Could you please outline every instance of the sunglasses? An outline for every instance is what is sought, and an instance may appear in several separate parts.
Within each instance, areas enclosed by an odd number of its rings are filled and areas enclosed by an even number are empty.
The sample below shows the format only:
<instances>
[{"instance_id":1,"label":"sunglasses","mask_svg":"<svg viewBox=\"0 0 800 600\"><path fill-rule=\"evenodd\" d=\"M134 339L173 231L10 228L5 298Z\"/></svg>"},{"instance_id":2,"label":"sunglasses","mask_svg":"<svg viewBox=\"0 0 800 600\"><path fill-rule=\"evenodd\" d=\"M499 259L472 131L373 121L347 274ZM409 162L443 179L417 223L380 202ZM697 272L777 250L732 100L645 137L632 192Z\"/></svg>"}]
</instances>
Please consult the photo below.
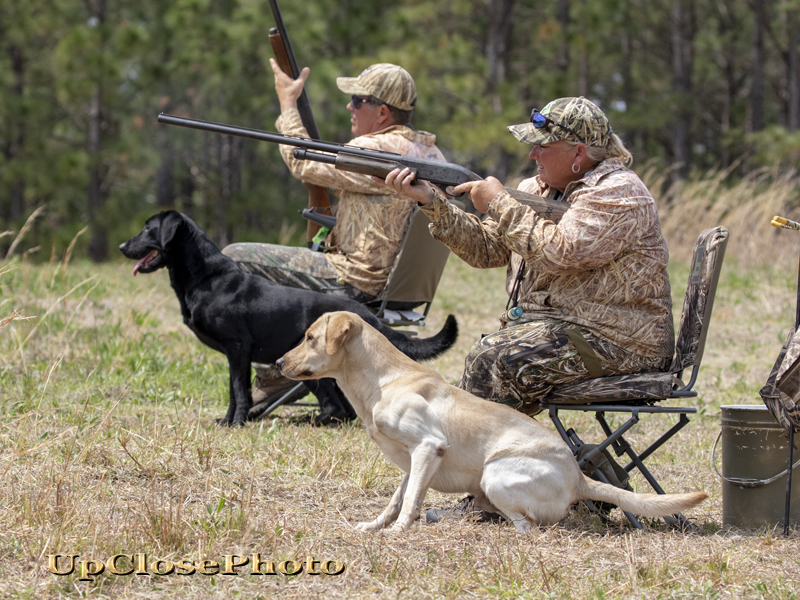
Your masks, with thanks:
<instances>
[{"instance_id":1,"label":"sunglasses","mask_svg":"<svg viewBox=\"0 0 800 600\"><path fill-rule=\"evenodd\" d=\"M536 129L549 128L549 125L554 125L561 128L574 135L583 143L586 143L581 136L572 129L567 127L560 123L556 122L540 113L538 109L534 108L531 113L530 121Z\"/></svg>"},{"instance_id":2,"label":"sunglasses","mask_svg":"<svg viewBox=\"0 0 800 600\"><path fill-rule=\"evenodd\" d=\"M354 110L358 110L362 104L366 104L381 105L382 103L371 98L362 98L352 94L351 99Z\"/></svg>"}]
</instances>

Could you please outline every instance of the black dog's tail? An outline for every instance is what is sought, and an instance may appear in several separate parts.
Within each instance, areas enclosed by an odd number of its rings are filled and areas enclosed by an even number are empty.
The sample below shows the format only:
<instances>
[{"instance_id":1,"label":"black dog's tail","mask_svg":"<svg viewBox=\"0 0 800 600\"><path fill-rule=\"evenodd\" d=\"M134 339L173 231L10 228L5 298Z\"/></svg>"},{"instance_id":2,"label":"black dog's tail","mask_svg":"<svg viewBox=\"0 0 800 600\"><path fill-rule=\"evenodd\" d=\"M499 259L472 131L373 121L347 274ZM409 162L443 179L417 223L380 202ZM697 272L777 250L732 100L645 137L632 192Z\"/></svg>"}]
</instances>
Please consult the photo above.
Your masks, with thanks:
<instances>
[{"instance_id":1,"label":"black dog's tail","mask_svg":"<svg viewBox=\"0 0 800 600\"><path fill-rule=\"evenodd\" d=\"M454 344L458 336L458 323L452 314L447 317L445 324L439 332L431 337L423 339L413 338L380 322L376 328L399 350L414 360L432 359L441 354Z\"/></svg>"}]
</instances>

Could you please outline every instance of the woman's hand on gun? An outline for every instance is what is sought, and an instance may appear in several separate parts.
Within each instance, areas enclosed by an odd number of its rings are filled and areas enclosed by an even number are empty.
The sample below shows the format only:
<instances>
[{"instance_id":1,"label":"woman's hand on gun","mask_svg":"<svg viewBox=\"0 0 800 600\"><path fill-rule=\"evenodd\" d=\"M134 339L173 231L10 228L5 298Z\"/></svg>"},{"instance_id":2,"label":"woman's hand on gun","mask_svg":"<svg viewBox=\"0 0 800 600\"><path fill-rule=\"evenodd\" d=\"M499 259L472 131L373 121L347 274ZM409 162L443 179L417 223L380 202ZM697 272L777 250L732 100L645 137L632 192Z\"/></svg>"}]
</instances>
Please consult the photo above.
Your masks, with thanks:
<instances>
[{"instance_id":1,"label":"woman's hand on gun","mask_svg":"<svg viewBox=\"0 0 800 600\"><path fill-rule=\"evenodd\" d=\"M385 179L373 176L373 180L380 183L383 183L400 195L416 201L419 205L425 205L432 201L435 194L435 190L430 183L424 181L414 184L415 175L408 167L401 169L395 169L388 174Z\"/></svg>"}]
</instances>

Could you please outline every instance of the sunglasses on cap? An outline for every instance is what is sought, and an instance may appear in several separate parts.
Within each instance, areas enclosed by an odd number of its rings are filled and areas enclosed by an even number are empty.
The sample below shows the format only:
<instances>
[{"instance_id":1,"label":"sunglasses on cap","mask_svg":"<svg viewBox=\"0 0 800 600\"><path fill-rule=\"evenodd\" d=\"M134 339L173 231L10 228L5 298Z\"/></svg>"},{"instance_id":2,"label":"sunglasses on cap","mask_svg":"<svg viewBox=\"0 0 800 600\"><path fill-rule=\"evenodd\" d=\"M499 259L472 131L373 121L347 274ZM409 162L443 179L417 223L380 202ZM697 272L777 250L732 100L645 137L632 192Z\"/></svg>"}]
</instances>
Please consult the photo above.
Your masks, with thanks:
<instances>
[{"instance_id":1,"label":"sunglasses on cap","mask_svg":"<svg viewBox=\"0 0 800 600\"><path fill-rule=\"evenodd\" d=\"M362 104L368 104L379 105L384 104L376 99L370 98L362 98L352 94L351 99L354 110L358 110Z\"/></svg>"},{"instance_id":2,"label":"sunglasses on cap","mask_svg":"<svg viewBox=\"0 0 800 600\"><path fill-rule=\"evenodd\" d=\"M582 143L586 143L581 136L572 129L547 117L539 112L539 109L533 108L531 114L530 121L536 129L548 128L550 124L557 126L576 136Z\"/></svg>"}]
</instances>

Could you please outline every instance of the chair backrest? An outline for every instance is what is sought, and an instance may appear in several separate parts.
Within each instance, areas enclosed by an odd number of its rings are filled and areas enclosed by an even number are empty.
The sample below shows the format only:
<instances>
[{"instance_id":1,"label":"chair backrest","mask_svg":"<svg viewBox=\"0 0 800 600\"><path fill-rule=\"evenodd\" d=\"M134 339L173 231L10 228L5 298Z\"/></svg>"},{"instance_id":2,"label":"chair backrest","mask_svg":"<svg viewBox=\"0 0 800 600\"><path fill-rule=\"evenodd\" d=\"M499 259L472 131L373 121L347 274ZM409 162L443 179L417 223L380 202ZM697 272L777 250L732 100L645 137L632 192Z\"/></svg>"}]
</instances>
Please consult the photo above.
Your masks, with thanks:
<instances>
[{"instance_id":1,"label":"chair backrest","mask_svg":"<svg viewBox=\"0 0 800 600\"><path fill-rule=\"evenodd\" d=\"M411 325L424 325L430 305L434 297L450 252L446 246L432 237L428 227L431 221L422 211L415 207L409 218L401 245L384 288L375 300L366 305L376 312L377 317L392 326ZM302 217L313 221L332 229L335 224L335 218L315 213L312 209L303 209ZM463 210L463 203L457 200L449 201ZM425 305L422 314L410 309Z\"/></svg>"},{"instance_id":2,"label":"chair backrest","mask_svg":"<svg viewBox=\"0 0 800 600\"><path fill-rule=\"evenodd\" d=\"M701 232L694 249L689 278L676 344L676 353L670 370L665 372L637 373L584 380L571 384L557 386L542 400L546 402L567 403L636 403L656 401L668 398L693 397L698 393L692 389L696 381L707 335L717 285L728 239L728 230L723 227L715 227ZM693 367L690 381L686 384L675 377L689 366Z\"/></svg>"},{"instance_id":3,"label":"chair backrest","mask_svg":"<svg viewBox=\"0 0 800 600\"><path fill-rule=\"evenodd\" d=\"M429 230L430 219L416 207L410 217L403 241L386 284L378 299L368 304L375 311L378 318L391 326L417 325L424 326L426 318L450 253L446 246L432 237ZM459 201L449 201L462 209L464 205ZM412 309L423 305L422 313Z\"/></svg>"},{"instance_id":4,"label":"chair backrest","mask_svg":"<svg viewBox=\"0 0 800 600\"><path fill-rule=\"evenodd\" d=\"M719 226L703 231L698 238L693 254L689 279L676 340L676 354L669 372L679 373L688 367L699 367L702 358L717 286L729 235L728 231L725 227Z\"/></svg>"},{"instance_id":5,"label":"chair backrest","mask_svg":"<svg viewBox=\"0 0 800 600\"><path fill-rule=\"evenodd\" d=\"M423 212L416 208L410 218L408 228L385 287L379 297L383 301L421 304L432 301L451 250L446 246L432 237L428 227L430 220Z\"/></svg>"}]
</instances>

